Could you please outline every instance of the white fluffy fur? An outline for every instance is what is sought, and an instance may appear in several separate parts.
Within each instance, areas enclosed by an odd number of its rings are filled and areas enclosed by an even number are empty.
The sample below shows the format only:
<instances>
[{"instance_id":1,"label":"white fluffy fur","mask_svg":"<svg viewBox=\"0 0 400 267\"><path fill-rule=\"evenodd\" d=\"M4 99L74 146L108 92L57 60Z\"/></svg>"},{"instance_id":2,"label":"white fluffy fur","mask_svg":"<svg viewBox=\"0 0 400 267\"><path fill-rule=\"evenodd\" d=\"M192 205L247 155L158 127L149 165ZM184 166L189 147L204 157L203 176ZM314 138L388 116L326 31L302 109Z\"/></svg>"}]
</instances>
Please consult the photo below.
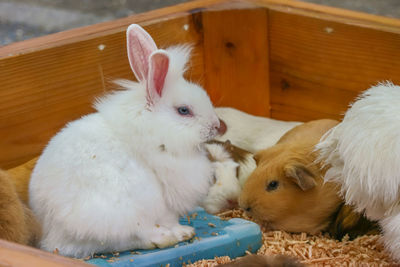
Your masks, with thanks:
<instances>
[{"instance_id":1,"label":"white fluffy fur","mask_svg":"<svg viewBox=\"0 0 400 267\"><path fill-rule=\"evenodd\" d=\"M43 152L33 172L30 184L30 205L40 220L44 230L40 248L51 251L57 248L62 255L77 257L84 257L99 252L168 246L191 236L194 232L193 228L178 224L178 216L195 208L206 195L212 178L213 169L201 144L215 135L215 126L218 120L208 97L203 89L184 80L182 74L189 55L189 49L176 47L166 51L170 56L170 67L165 82L163 94L158 103L150 108L146 105L146 85L142 82L119 81L125 90L115 92L99 100L95 105L97 112L70 123L55 136L51 140ZM185 104L191 107L195 115L190 118L179 116L176 111L176 106Z\"/></svg>"},{"instance_id":2,"label":"white fluffy fur","mask_svg":"<svg viewBox=\"0 0 400 267\"><path fill-rule=\"evenodd\" d=\"M255 160L253 154L248 154L245 159L244 162L240 162L240 166L237 179L238 178L241 188L243 188L245 182L250 175L255 169L257 165Z\"/></svg>"},{"instance_id":3,"label":"white fluffy fur","mask_svg":"<svg viewBox=\"0 0 400 267\"><path fill-rule=\"evenodd\" d=\"M302 123L298 122L293 122L281 121L263 117L251 115L233 108L222 107L214 109L216 112L219 118L223 120L227 126L227 130L225 134L216 138L217 140L221 141L230 140L232 144L253 153L255 153L263 149L269 148L279 140L281 136L294 127Z\"/></svg>"},{"instance_id":4,"label":"white fluffy fur","mask_svg":"<svg viewBox=\"0 0 400 267\"><path fill-rule=\"evenodd\" d=\"M223 107L215 108L218 117L224 121L227 127L227 131L222 136L218 136L214 139L221 141L230 140L232 144L253 153L273 146L287 131L302 123L298 122L289 122L276 120L264 117L254 116L233 108ZM229 201L236 201L245 182L251 173L256 168L256 163L251 154L247 155L245 161L239 163L240 165L238 176L236 174L236 167L235 163L228 153L224 149L222 145L216 144L208 144L207 148L209 152L220 164L215 164L216 171L215 175L216 183L212 185L206 198L203 204L206 211L212 213L218 213L230 207Z\"/></svg>"},{"instance_id":5,"label":"white fluffy fur","mask_svg":"<svg viewBox=\"0 0 400 267\"><path fill-rule=\"evenodd\" d=\"M325 177L325 181L334 181L341 184L342 193L347 203L355 206L359 212L364 211L370 219L379 220L383 229L385 243L396 259L400 261L400 211L399 207L400 171L400 87L386 82L373 87L365 91L346 113L342 122L328 132L317 146L320 153L320 160L324 160L329 168Z\"/></svg>"},{"instance_id":6,"label":"white fluffy fur","mask_svg":"<svg viewBox=\"0 0 400 267\"><path fill-rule=\"evenodd\" d=\"M215 214L233 207L234 203L237 202L244 183L250 174L256 167L256 163L251 153L249 153L246 157L243 162L235 162L231 157L222 144L217 144L206 144L206 148L214 160L214 167L215 171L214 175L215 179L215 183L211 186L207 195L203 203L203 207L207 212ZM239 171L237 172L239 166Z\"/></svg>"},{"instance_id":7,"label":"white fluffy fur","mask_svg":"<svg viewBox=\"0 0 400 267\"><path fill-rule=\"evenodd\" d=\"M214 164L214 184L210 188L208 193L202 205L207 212L214 214L222 211L228 207L228 200L235 200L239 196L241 189L237 178L236 177L236 171L239 164L233 161L228 153L221 144L206 144L206 148L212 157L216 160L213 164Z\"/></svg>"}]
</instances>

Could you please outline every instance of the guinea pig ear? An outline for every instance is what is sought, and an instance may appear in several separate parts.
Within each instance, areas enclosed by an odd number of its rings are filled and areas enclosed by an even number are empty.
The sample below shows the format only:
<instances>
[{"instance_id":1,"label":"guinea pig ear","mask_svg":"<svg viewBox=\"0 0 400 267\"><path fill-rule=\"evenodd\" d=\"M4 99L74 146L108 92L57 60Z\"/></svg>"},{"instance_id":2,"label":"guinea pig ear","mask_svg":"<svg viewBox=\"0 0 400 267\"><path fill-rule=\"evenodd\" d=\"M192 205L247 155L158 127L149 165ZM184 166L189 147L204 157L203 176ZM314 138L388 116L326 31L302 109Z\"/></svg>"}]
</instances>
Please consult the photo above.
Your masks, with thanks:
<instances>
[{"instance_id":1,"label":"guinea pig ear","mask_svg":"<svg viewBox=\"0 0 400 267\"><path fill-rule=\"evenodd\" d=\"M310 190L316 186L315 177L315 176L306 166L302 165L298 164L300 165L292 165L286 166L285 170L285 174L289 179L293 179L296 184L304 191Z\"/></svg>"},{"instance_id":2,"label":"guinea pig ear","mask_svg":"<svg viewBox=\"0 0 400 267\"><path fill-rule=\"evenodd\" d=\"M262 157L263 156L259 153L258 153L254 155L253 154L253 158L255 161L257 166L258 166L260 161Z\"/></svg>"},{"instance_id":3,"label":"guinea pig ear","mask_svg":"<svg viewBox=\"0 0 400 267\"><path fill-rule=\"evenodd\" d=\"M231 148L231 143L229 139L227 140L223 143L224 150L225 149L226 150L230 150Z\"/></svg>"},{"instance_id":4,"label":"guinea pig ear","mask_svg":"<svg viewBox=\"0 0 400 267\"><path fill-rule=\"evenodd\" d=\"M149 68L149 60L151 53L157 50L157 46L151 36L140 26L136 24L133 24L128 27L126 34L127 42L127 49L128 57L131 68L135 75L137 79L141 82L146 80L148 76Z\"/></svg>"}]
</instances>

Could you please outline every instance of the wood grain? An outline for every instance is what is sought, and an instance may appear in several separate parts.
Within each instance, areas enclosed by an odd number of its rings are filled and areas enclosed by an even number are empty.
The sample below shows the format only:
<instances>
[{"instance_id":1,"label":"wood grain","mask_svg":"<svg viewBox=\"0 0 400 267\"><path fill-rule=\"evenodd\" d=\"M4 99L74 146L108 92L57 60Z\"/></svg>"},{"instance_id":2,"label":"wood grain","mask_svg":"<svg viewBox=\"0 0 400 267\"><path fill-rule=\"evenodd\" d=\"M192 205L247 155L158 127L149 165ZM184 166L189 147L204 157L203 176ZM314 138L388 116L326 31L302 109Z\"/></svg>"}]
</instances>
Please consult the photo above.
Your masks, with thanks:
<instances>
[{"instance_id":1,"label":"wood grain","mask_svg":"<svg viewBox=\"0 0 400 267\"><path fill-rule=\"evenodd\" d=\"M245 9L243 10L228 10L216 12L203 12L204 46L206 87L210 94L213 101L216 106L232 106L253 114L269 116L269 93L268 56L267 11L263 9Z\"/></svg>"},{"instance_id":2,"label":"wood grain","mask_svg":"<svg viewBox=\"0 0 400 267\"><path fill-rule=\"evenodd\" d=\"M350 102L363 90L380 81L389 80L400 83L400 34L335 22L328 20L271 10L269 14L270 44L271 95L272 117L279 119L303 121L320 118L332 118L339 119L346 110Z\"/></svg>"},{"instance_id":3,"label":"wood grain","mask_svg":"<svg viewBox=\"0 0 400 267\"><path fill-rule=\"evenodd\" d=\"M110 82L117 78L135 79L130 69L126 54L125 30L99 37L29 53L14 57L3 58L0 63L0 168L6 168L14 166L30 159L41 151L49 139L53 135L66 123L92 111L91 104L95 98L116 87ZM195 81L201 81L203 73L203 54L201 42L201 35L196 30L192 14L186 14L164 21L147 22L145 27L161 47L185 43L192 43L194 48L192 60L187 73L188 77Z\"/></svg>"},{"instance_id":4,"label":"wood grain","mask_svg":"<svg viewBox=\"0 0 400 267\"><path fill-rule=\"evenodd\" d=\"M146 12L111 21L100 23L93 25L77 28L61 32L27 40L10 44L0 48L0 58L19 56L28 53L37 52L37 51L79 42L99 37L105 36L124 31L129 24L136 23L143 25L153 24L162 21L164 21L185 15L189 13L197 12L202 9L223 6L230 7L232 2L242 2L247 3L247 0L195 0L172 6Z\"/></svg>"},{"instance_id":5,"label":"wood grain","mask_svg":"<svg viewBox=\"0 0 400 267\"><path fill-rule=\"evenodd\" d=\"M0 240L0 266L15 267L30 267L34 266L47 267L63 267L67 266L88 267L93 265L86 264L82 261L74 259L67 258L43 251L29 247L17 244L2 240Z\"/></svg>"},{"instance_id":6,"label":"wood grain","mask_svg":"<svg viewBox=\"0 0 400 267\"><path fill-rule=\"evenodd\" d=\"M321 18L336 22L363 27L385 31L399 33L400 31L400 20L396 18L393 18L370 14L356 11L333 7L300 1L286 0L247 0L259 7L263 7L269 10L273 10L283 12L289 14L295 14L315 18Z\"/></svg>"}]
</instances>

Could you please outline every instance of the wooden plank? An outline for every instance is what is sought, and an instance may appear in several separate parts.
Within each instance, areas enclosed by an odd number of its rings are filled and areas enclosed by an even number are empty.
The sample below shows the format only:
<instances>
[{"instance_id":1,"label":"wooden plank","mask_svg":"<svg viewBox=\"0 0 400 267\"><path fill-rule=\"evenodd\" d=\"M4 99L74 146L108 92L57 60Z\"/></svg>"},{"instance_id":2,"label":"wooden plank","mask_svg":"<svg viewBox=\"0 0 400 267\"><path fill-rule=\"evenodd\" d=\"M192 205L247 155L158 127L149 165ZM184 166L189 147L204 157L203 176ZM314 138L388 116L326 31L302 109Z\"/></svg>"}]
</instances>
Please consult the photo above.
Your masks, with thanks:
<instances>
[{"instance_id":1,"label":"wooden plank","mask_svg":"<svg viewBox=\"0 0 400 267\"><path fill-rule=\"evenodd\" d=\"M294 120L305 120L328 117L338 119L345 111L349 103L357 96L359 92L380 81L389 80L400 83L400 33L388 32L364 26L363 27L332 21L328 19L311 17L297 14L289 14L285 12L270 10L269 17L271 94L272 116L277 119Z\"/></svg>"},{"instance_id":2,"label":"wooden plank","mask_svg":"<svg viewBox=\"0 0 400 267\"><path fill-rule=\"evenodd\" d=\"M4 240L0 240L0 266L15 267L29 267L33 266L48 267L64 267L69 266L86 267L93 266L88 264L87 264L82 261L75 259L68 258L60 256L47 252L21 245L9 242Z\"/></svg>"},{"instance_id":3,"label":"wooden plank","mask_svg":"<svg viewBox=\"0 0 400 267\"><path fill-rule=\"evenodd\" d=\"M94 98L115 87L111 82L114 78L121 78L134 79L127 60L125 40L125 27L119 32L73 43L66 44L13 57L4 58L0 60L0 168L8 168L17 165L30 159L39 153L52 135L68 122L92 111L91 104ZM201 41L201 34L196 30L194 17L189 13L166 20L148 21L145 27L161 47L189 42L194 45L193 57L187 75L196 82L202 79L203 71L203 55Z\"/></svg>"},{"instance_id":4,"label":"wooden plank","mask_svg":"<svg viewBox=\"0 0 400 267\"><path fill-rule=\"evenodd\" d=\"M156 21L165 20L191 13L199 11L201 9L217 6L229 6L231 2L238 2L234 0L195 0L180 4L139 14L138 14L115 20L69 30L49 35L10 44L0 48L0 59L5 57L16 56L37 51L82 41L112 34L124 31L127 25L132 23L147 24L152 24ZM247 3L247 0L242 1Z\"/></svg>"},{"instance_id":5,"label":"wooden plank","mask_svg":"<svg viewBox=\"0 0 400 267\"><path fill-rule=\"evenodd\" d=\"M242 10L228 10L217 12L204 12L203 15L205 69L206 87L209 92L214 103L218 106L232 106L253 114L269 116L269 98L268 55L267 14L265 9L244 9Z\"/></svg>"},{"instance_id":6,"label":"wooden plank","mask_svg":"<svg viewBox=\"0 0 400 267\"><path fill-rule=\"evenodd\" d=\"M310 17L328 19L326 20L352 25L390 32L400 33L400 19L381 16L356 11L333 7L301 1L285 0L247 0L252 4L272 10L279 11L289 14L295 14Z\"/></svg>"}]
</instances>

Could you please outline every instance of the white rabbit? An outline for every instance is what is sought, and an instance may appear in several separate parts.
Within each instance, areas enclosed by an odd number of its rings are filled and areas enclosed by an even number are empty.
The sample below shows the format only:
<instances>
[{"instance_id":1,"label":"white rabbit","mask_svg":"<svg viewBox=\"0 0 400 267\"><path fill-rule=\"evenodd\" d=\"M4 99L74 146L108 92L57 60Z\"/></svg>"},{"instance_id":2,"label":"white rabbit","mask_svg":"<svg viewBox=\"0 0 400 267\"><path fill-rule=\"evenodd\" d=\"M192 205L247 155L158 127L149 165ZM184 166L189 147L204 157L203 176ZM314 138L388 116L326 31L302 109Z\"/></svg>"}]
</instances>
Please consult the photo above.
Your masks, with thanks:
<instances>
[{"instance_id":1,"label":"white rabbit","mask_svg":"<svg viewBox=\"0 0 400 267\"><path fill-rule=\"evenodd\" d=\"M216 137L215 139L221 141L230 140L232 144L253 153L255 153L259 151L273 146L285 133L301 123L300 122L282 121L269 118L251 115L233 108L222 107L214 109L218 116L226 126L226 132Z\"/></svg>"},{"instance_id":2,"label":"white rabbit","mask_svg":"<svg viewBox=\"0 0 400 267\"><path fill-rule=\"evenodd\" d=\"M346 113L342 122L328 132L317 146L320 153L319 161L324 161L328 168L324 180L336 182L341 185L341 191L347 204L353 205L360 212L364 212L367 217L373 220L378 220L383 230L383 239L386 247L392 254L395 259L400 261L400 165L400 86L396 86L391 83L382 83L363 92L357 100Z\"/></svg>"},{"instance_id":3,"label":"white rabbit","mask_svg":"<svg viewBox=\"0 0 400 267\"><path fill-rule=\"evenodd\" d=\"M117 251L142 248L165 247L194 236L194 228L178 224L178 217L195 208L206 195L212 179L213 169L202 144L216 135L220 123L208 96L202 88L185 80L182 75L191 50L184 47L176 47L165 50L158 49L152 38L139 25L130 25L127 31L127 45L129 61L139 83L128 81L118 82L125 90L115 92L98 100L95 107L98 111L70 123L51 139L37 163L30 182L30 205L44 227L41 249L52 251L57 248L60 254L75 257L83 257L99 252Z\"/></svg>"}]
</instances>

